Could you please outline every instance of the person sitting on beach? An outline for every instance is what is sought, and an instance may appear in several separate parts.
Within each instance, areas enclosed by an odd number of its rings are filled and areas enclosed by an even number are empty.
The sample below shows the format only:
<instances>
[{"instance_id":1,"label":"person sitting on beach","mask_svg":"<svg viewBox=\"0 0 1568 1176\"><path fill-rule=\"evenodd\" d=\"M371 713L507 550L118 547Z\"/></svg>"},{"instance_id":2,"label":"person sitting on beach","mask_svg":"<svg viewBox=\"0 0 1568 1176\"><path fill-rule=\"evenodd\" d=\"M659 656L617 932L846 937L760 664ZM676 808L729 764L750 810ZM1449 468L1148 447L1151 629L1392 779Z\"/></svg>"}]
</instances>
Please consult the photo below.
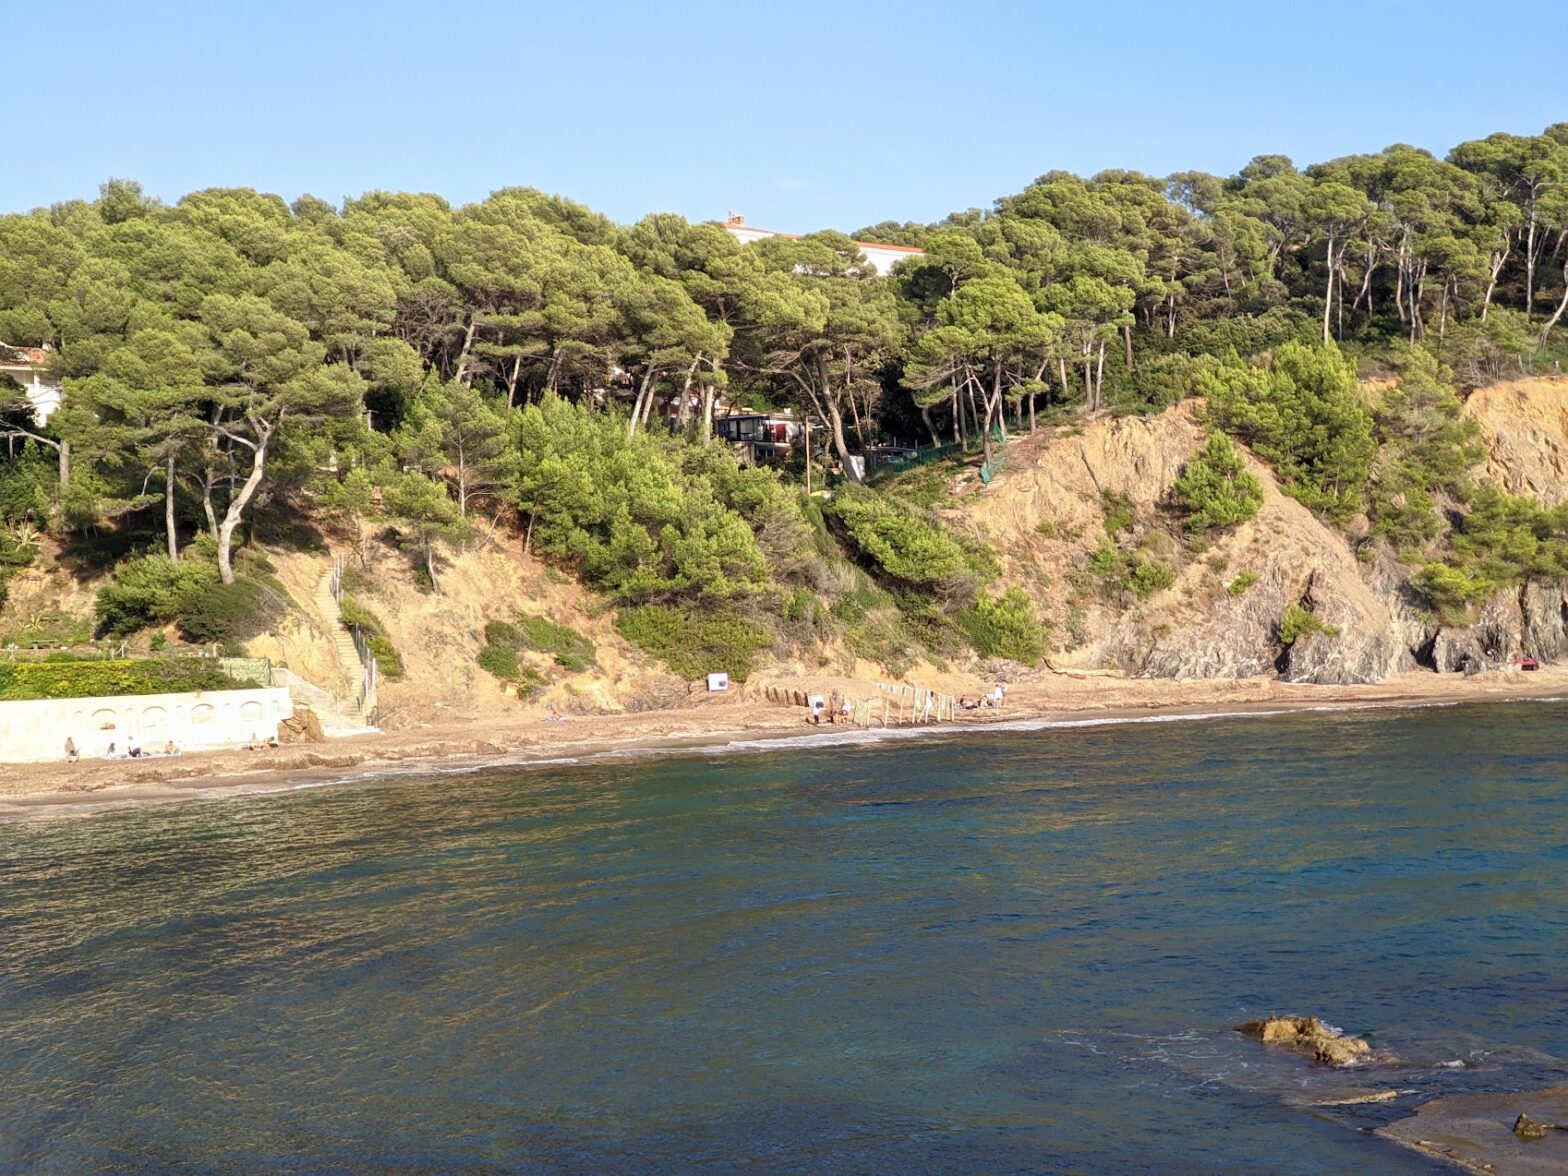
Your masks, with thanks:
<instances>
[{"instance_id":1,"label":"person sitting on beach","mask_svg":"<svg viewBox=\"0 0 1568 1176\"><path fill-rule=\"evenodd\" d=\"M179 756L180 752L174 741L170 740L166 742L162 755L167 756Z\"/></svg>"},{"instance_id":2,"label":"person sitting on beach","mask_svg":"<svg viewBox=\"0 0 1568 1176\"><path fill-rule=\"evenodd\" d=\"M110 742L103 758L107 761L110 760L118 760L124 756L117 752L117 746L115 742Z\"/></svg>"},{"instance_id":3,"label":"person sitting on beach","mask_svg":"<svg viewBox=\"0 0 1568 1176\"><path fill-rule=\"evenodd\" d=\"M279 749L280 743L275 733L268 738L265 745L266 749L271 750Z\"/></svg>"},{"instance_id":4,"label":"person sitting on beach","mask_svg":"<svg viewBox=\"0 0 1568 1176\"><path fill-rule=\"evenodd\" d=\"M74 763L78 761L78 750L73 738L68 737L65 742L65 751L67 762Z\"/></svg>"}]
</instances>

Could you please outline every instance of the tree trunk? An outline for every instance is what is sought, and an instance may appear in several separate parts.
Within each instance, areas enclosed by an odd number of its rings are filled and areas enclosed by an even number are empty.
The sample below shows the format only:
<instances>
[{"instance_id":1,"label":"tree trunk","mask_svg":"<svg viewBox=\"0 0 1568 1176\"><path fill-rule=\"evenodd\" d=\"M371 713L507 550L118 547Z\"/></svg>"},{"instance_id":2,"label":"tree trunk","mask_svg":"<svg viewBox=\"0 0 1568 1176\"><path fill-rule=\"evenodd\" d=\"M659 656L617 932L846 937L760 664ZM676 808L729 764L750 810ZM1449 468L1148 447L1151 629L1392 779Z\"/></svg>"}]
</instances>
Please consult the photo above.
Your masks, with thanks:
<instances>
[{"instance_id":1,"label":"tree trunk","mask_svg":"<svg viewBox=\"0 0 1568 1176\"><path fill-rule=\"evenodd\" d=\"M717 389L712 383L705 381L703 385L702 398L702 410L700 430L701 439L705 442L712 438Z\"/></svg>"},{"instance_id":2,"label":"tree trunk","mask_svg":"<svg viewBox=\"0 0 1568 1176\"><path fill-rule=\"evenodd\" d=\"M686 432L690 421L689 394L692 382L701 360L700 352L694 359L683 381L677 413L677 429L683 436Z\"/></svg>"},{"instance_id":3,"label":"tree trunk","mask_svg":"<svg viewBox=\"0 0 1568 1176\"><path fill-rule=\"evenodd\" d=\"M1528 225L1526 248L1526 314L1528 322L1533 314L1534 279L1537 257L1535 245L1537 222L1537 214L1534 201L1532 199Z\"/></svg>"},{"instance_id":4,"label":"tree trunk","mask_svg":"<svg viewBox=\"0 0 1568 1176\"><path fill-rule=\"evenodd\" d=\"M1100 406L1103 394L1103 378L1106 350L1106 343L1102 338L1099 349L1095 383L1095 394L1096 408Z\"/></svg>"},{"instance_id":5,"label":"tree trunk","mask_svg":"<svg viewBox=\"0 0 1568 1176\"><path fill-rule=\"evenodd\" d=\"M1328 278L1325 291L1322 321L1322 342L1326 345L1330 340L1330 311L1334 286L1334 236L1331 232L1328 237L1327 261L1328 273Z\"/></svg>"},{"instance_id":6,"label":"tree trunk","mask_svg":"<svg viewBox=\"0 0 1568 1176\"><path fill-rule=\"evenodd\" d=\"M1568 264L1565 264L1563 272L1565 285L1564 293L1554 312L1543 328L1540 337L1540 346L1545 347L1550 333L1564 315L1565 309L1568 309Z\"/></svg>"},{"instance_id":7,"label":"tree trunk","mask_svg":"<svg viewBox=\"0 0 1568 1176\"><path fill-rule=\"evenodd\" d=\"M172 563L178 561L178 551L175 504L175 457L171 454L166 458L165 519L168 557Z\"/></svg>"},{"instance_id":8,"label":"tree trunk","mask_svg":"<svg viewBox=\"0 0 1568 1176\"><path fill-rule=\"evenodd\" d=\"M202 500L204 512L208 526L208 532L211 537L216 540L218 536L218 523L214 507L213 494L215 487L215 476L211 465L205 467L202 490Z\"/></svg>"},{"instance_id":9,"label":"tree trunk","mask_svg":"<svg viewBox=\"0 0 1568 1176\"><path fill-rule=\"evenodd\" d=\"M234 584L235 578L232 563L232 549L234 532L242 520L243 514L259 487L264 475L268 446L275 426L258 430L257 443L253 451L252 468L244 483L230 501L224 517L217 530L219 572L223 584Z\"/></svg>"},{"instance_id":10,"label":"tree trunk","mask_svg":"<svg viewBox=\"0 0 1568 1176\"><path fill-rule=\"evenodd\" d=\"M920 409L923 422L927 429L934 448L940 447L941 443L938 432L930 415L930 407L922 405Z\"/></svg>"},{"instance_id":11,"label":"tree trunk","mask_svg":"<svg viewBox=\"0 0 1568 1176\"><path fill-rule=\"evenodd\" d=\"M1134 362L1133 347L1131 335L1131 324L1124 322L1122 330L1126 368L1130 374L1134 371Z\"/></svg>"},{"instance_id":12,"label":"tree trunk","mask_svg":"<svg viewBox=\"0 0 1568 1176\"><path fill-rule=\"evenodd\" d=\"M433 593L440 596L441 592L435 568L434 551L434 543L433 541L425 543L425 561L427 573L430 579Z\"/></svg>"},{"instance_id":13,"label":"tree trunk","mask_svg":"<svg viewBox=\"0 0 1568 1176\"><path fill-rule=\"evenodd\" d=\"M638 392L628 426L627 435L629 439L635 435L645 406L645 400L650 399L650 390L654 372L651 364L646 370Z\"/></svg>"},{"instance_id":14,"label":"tree trunk","mask_svg":"<svg viewBox=\"0 0 1568 1176\"><path fill-rule=\"evenodd\" d=\"M846 477L858 483L863 481L854 464L849 453L845 436L842 414L830 392L824 395L826 412L832 432L833 441Z\"/></svg>"},{"instance_id":15,"label":"tree trunk","mask_svg":"<svg viewBox=\"0 0 1568 1176\"><path fill-rule=\"evenodd\" d=\"M1486 321L1489 311L1489 307L1492 300L1501 270L1510 252L1508 248L1492 253L1492 265L1489 278L1489 282L1484 296L1482 312L1480 318L1482 322Z\"/></svg>"},{"instance_id":16,"label":"tree trunk","mask_svg":"<svg viewBox=\"0 0 1568 1176\"><path fill-rule=\"evenodd\" d=\"M472 347L475 338L477 327L477 318L471 318L467 328L454 379L466 386L471 386L471 377L469 369Z\"/></svg>"},{"instance_id":17,"label":"tree trunk","mask_svg":"<svg viewBox=\"0 0 1568 1176\"><path fill-rule=\"evenodd\" d=\"M520 378L520 373L522 354L520 350L515 356L511 371L507 379L508 393L508 407L516 407L516 391Z\"/></svg>"},{"instance_id":18,"label":"tree trunk","mask_svg":"<svg viewBox=\"0 0 1568 1176\"><path fill-rule=\"evenodd\" d=\"M983 393L985 408L982 431L982 441L983 459L985 466L989 467L992 460L992 450L991 427L995 404L995 398L999 398L1000 392L1000 370L996 374L993 391Z\"/></svg>"}]
</instances>

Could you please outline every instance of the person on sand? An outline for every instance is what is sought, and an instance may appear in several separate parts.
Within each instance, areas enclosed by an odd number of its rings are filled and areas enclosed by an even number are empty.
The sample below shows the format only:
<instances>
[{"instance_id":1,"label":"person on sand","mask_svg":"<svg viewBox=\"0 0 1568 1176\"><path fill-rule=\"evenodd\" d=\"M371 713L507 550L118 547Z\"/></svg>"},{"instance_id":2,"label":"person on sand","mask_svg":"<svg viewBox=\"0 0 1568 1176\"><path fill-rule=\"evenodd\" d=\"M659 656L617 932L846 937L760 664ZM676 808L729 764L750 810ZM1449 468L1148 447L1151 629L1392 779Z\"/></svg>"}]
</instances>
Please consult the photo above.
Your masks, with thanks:
<instances>
[{"instance_id":1,"label":"person on sand","mask_svg":"<svg viewBox=\"0 0 1568 1176\"><path fill-rule=\"evenodd\" d=\"M103 758L107 761L123 758L123 756L117 752L117 747L116 743L111 741L107 749Z\"/></svg>"},{"instance_id":2,"label":"person on sand","mask_svg":"<svg viewBox=\"0 0 1568 1176\"><path fill-rule=\"evenodd\" d=\"M67 737L64 748L67 762L74 763L78 761L78 750L73 738Z\"/></svg>"},{"instance_id":3,"label":"person on sand","mask_svg":"<svg viewBox=\"0 0 1568 1176\"><path fill-rule=\"evenodd\" d=\"M280 748L280 742L275 734L268 737L265 746L267 750L275 750Z\"/></svg>"},{"instance_id":4,"label":"person on sand","mask_svg":"<svg viewBox=\"0 0 1568 1176\"><path fill-rule=\"evenodd\" d=\"M176 756L180 754L178 747L172 740L167 741L163 750L163 755L167 757L170 756Z\"/></svg>"}]
</instances>

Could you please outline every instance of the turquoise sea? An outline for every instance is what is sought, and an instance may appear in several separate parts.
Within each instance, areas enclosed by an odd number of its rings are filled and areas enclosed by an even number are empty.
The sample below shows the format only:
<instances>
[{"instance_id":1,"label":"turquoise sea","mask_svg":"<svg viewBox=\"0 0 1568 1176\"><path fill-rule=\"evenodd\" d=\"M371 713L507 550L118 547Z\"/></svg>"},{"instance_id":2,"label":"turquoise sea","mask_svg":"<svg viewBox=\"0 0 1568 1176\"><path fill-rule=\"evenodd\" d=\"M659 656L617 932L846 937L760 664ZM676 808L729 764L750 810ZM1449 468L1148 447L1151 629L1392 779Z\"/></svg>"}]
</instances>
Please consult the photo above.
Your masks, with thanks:
<instances>
[{"instance_id":1,"label":"turquoise sea","mask_svg":"<svg viewBox=\"0 0 1568 1176\"><path fill-rule=\"evenodd\" d=\"M1370 1134L1432 1094L1568 1082L1568 704L1518 704L1039 728L827 746L797 741L668 758L635 757L350 783L0 826L0 1170L62 1172L1010 1172L1395 1173L1440 1171ZM1228 1027L1269 1011L1314 1012L1403 1056L1399 1068L1345 1076L1267 1051ZM1315 1109L1293 1104L1386 1087L1408 1092L1393 1104Z\"/></svg>"}]
</instances>

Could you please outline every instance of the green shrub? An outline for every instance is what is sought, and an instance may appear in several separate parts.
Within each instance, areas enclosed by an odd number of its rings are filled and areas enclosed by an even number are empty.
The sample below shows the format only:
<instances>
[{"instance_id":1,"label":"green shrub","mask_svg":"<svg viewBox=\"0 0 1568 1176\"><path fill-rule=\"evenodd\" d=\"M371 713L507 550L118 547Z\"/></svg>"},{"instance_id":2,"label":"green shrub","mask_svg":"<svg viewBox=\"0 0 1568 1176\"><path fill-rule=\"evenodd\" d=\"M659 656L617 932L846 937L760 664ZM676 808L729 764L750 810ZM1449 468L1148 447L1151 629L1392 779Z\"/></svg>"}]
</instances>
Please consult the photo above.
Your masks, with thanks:
<instances>
[{"instance_id":1,"label":"green shrub","mask_svg":"<svg viewBox=\"0 0 1568 1176\"><path fill-rule=\"evenodd\" d=\"M1037 664L1046 654L1044 628L1028 596L1018 588L1010 588L999 598L982 597L972 606L959 614L957 621L981 656L1006 658L1027 665Z\"/></svg>"},{"instance_id":2,"label":"green shrub","mask_svg":"<svg viewBox=\"0 0 1568 1176\"><path fill-rule=\"evenodd\" d=\"M271 628L282 615L282 603L274 592L255 580L242 578L229 585L216 583L192 593L179 602L175 620L182 634L190 641L236 645L250 639Z\"/></svg>"},{"instance_id":3,"label":"green shrub","mask_svg":"<svg viewBox=\"0 0 1568 1176\"><path fill-rule=\"evenodd\" d=\"M756 593L770 585L769 563L757 540L759 533L776 530L780 515L799 514L793 498L769 471L741 471L732 455L719 445L698 450L655 429L628 438L623 420L550 394L516 414L513 432L520 456L517 505L530 521L534 549L572 561L590 583L629 601L684 595L722 600Z\"/></svg>"},{"instance_id":4,"label":"green shrub","mask_svg":"<svg viewBox=\"0 0 1568 1176\"><path fill-rule=\"evenodd\" d=\"M478 665L494 676L506 682L518 682L520 674L520 669L516 649L494 643L483 647L478 656Z\"/></svg>"},{"instance_id":5,"label":"green shrub","mask_svg":"<svg viewBox=\"0 0 1568 1176\"><path fill-rule=\"evenodd\" d=\"M1279 643L1284 646L1291 646L1302 638L1314 635L1333 637L1339 635L1340 629L1325 624L1316 614L1298 605L1292 604L1286 611L1279 624Z\"/></svg>"},{"instance_id":6,"label":"green shrub","mask_svg":"<svg viewBox=\"0 0 1568 1176\"><path fill-rule=\"evenodd\" d=\"M95 602L95 610L100 629L111 634L122 635L176 621L191 602L220 583L217 566L204 560L186 559L174 564L166 556L151 555L125 561L116 568L112 578L100 591Z\"/></svg>"},{"instance_id":7,"label":"green shrub","mask_svg":"<svg viewBox=\"0 0 1568 1176\"><path fill-rule=\"evenodd\" d=\"M1194 454L1180 472L1172 488L1172 499L1188 513L1188 527L1197 532L1234 525L1255 516L1263 503L1263 489L1260 480L1246 469L1242 455L1232 440L1224 433L1211 433L1205 446Z\"/></svg>"},{"instance_id":8,"label":"green shrub","mask_svg":"<svg viewBox=\"0 0 1568 1176\"><path fill-rule=\"evenodd\" d=\"M1233 597L1238 597L1243 594L1259 580L1258 575L1249 569L1238 574L1227 587L1226 592Z\"/></svg>"},{"instance_id":9,"label":"green shrub","mask_svg":"<svg viewBox=\"0 0 1568 1176\"><path fill-rule=\"evenodd\" d=\"M1098 581L1101 595L1112 600L1126 591L1142 600L1175 583L1175 570L1168 565L1123 549L1106 537L1088 558L1086 570Z\"/></svg>"},{"instance_id":10,"label":"green shrub","mask_svg":"<svg viewBox=\"0 0 1568 1176\"><path fill-rule=\"evenodd\" d=\"M558 665L572 672L581 672L596 663L596 651L592 642L570 627L555 623L543 617L524 616L520 616L516 629L521 637L522 647L549 654Z\"/></svg>"},{"instance_id":11,"label":"green shrub","mask_svg":"<svg viewBox=\"0 0 1568 1176\"><path fill-rule=\"evenodd\" d=\"M1138 560L1132 565L1128 578L1127 587L1138 599L1145 599L1155 593L1171 586L1175 579L1175 571L1168 565L1159 562L1147 560Z\"/></svg>"},{"instance_id":12,"label":"green shrub","mask_svg":"<svg viewBox=\"0 0 1568 1176\"><path fill-rule=\"evenodd\" d=\"M38 533L25 524L5 531L0 531L0 605L5 601L7 583L17 572L29 566L36 557L39 549Z\"/></svg>"},{"instance_id":13,"label":"green shrub","mask_svg":"<svg viewBox=\"0 0 1568 1176\"><path fill-rule=\"evenodd\" d=\"M1107 535L1114 536L1123 531L1131 528L1136 518L1136 508L1127 496L1111 492L1102 494L1102 510L1104 514L1104 529Z\"/></svg>"},{"instance_id":14,"label":"green shrub","mask_svg":"<svg viewBox=\"0 0 1568 1176\"><path fill-rule=\"evenodd\" d=\"M727 672L737 683L747 679L758 651L771 643L772 634L753 621L727 611L662 605L650 605L621 609L615 623L617 630L631 643L663 661L676 674L689 681L711 672Z\"/></svg>"},{"instance_id":15,"label":"green shrub","mask_svg":"<svg viewBox=\"0 0 1568 1176\"><path fill-rule=\"evenodd\" d=\"M524 647L524 635L518 627L506 621L494 620L487 623L484 631L487 644L516 651Z\"/></svg>"},{"instance_id":16,"label":"green shrub","mask_svg":"<svg viewBox=\"0 0 1568 1176\"><path fill-rule=\"evenodd\" d=\"M46 663L0 663L0 700L50 699L228 690L246 688L248 684L237 682L210 659L175 659L66 661Z\"/></svg>"},{"instance_id":17,"label":"green shrub","mask_svg":"<svg viewBox=\"0 0 1568 1176\"><path fill-rule=\"evenodd\" d=\"M534 696L547 684L547 679L531 666L521 665L518 673L516 695L521 700L526 700Z\"/></svg>"},{"instance_id":18,"label":"green shrub","mask_svg":"<svg viewBox=\"0 0 1568 1176\"><path fill-rule=\"evenodd\" d=\"M365 640L367 648L382 675L393 679L404 677L405 669L400 653L396 650L378 616L362 603L350 595L344 595L340 601L340 617L345 625L358 626Z\"/></svg>"},{"instance_id":19,"label":"green shrub","mask_svg":"<svg viewBox=\"0 0 1568 1176\"><path fill-rule=\"evenodd\" d=\"M1353 366L1334 345L1310 346L1288 341L1275 352L1272 365L1265 369L1232 362L1203 377L1211 416L1221 428L1244 439L1259 456L1272 463L1286 492L1336 522L1344 522L1359 512L1376 449L1372 416L1362 399Z\"/></svg>"},{"instance_id":20,"label":"green shrub","mask_svg":"<svg viewBox=\"0 0 1568 1176\"><path fill-rule=\"evenodd\" d=\"M1434 610L1446 624L1460 624L1464 622L1469 606L1486 598L1498 588L1495 582L1474 571L1433 562L1426 565L1412 577L1412 585L1432 606Z\"/></svg>"},{"instance_id":21,"label":"green shrub","mask_svg":"<svg viewBox=\"0 0 1568 1176\"><path fill-rule=\"evenodd\" d=\"M970 575L970 560L960 543L915 507L870 491L845 489L832 500L827 509L842 523L854 547L888 577L911 584L935 586L954 583Z\"/></svg>"}]
</instances>

